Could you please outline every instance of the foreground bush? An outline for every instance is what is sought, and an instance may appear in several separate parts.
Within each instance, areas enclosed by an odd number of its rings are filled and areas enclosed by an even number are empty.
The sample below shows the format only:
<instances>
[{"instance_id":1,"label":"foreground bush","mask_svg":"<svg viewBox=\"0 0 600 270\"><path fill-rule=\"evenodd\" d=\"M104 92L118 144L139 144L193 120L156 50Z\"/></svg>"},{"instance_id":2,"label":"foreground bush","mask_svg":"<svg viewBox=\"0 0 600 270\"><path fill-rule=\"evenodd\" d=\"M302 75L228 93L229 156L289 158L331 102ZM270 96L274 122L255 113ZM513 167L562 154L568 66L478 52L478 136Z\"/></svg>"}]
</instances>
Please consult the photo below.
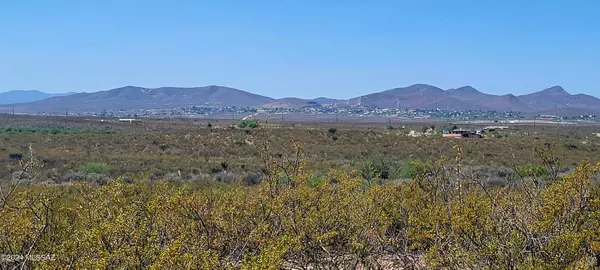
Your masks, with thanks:
<instances>
[{"instance_id":1,"label":"foreground bush","mask_svg":"<svg viewBox=\"0 0 600 270\"><path fill-rule=\"evenodd\" d=\"M258 128L259 126L257 122L256 121L248 120L244 120L240 122L237 125L238 128Z\"/></svg>"},{"instance_id":2,"label":"foreground bush","mask_svg":"<svg viewBox=\"0 0 600 270\"><path fill-rule=\"evenodd\" d=\"M160 269L183 268L200 269L233 268L251 269L310 268L320 269L361 267L368 268L535 269L592 268L600 264L600 190L590 179L600 167L584 162L571 174L545 187L539 187L525 180L505 187L488 187L479 180L467 177L455 162L440 161L433 165L414 164L414 180L397 184L365 185L361 173L332 171L318 181L299 162L285 166L280 163L267 161L267 177L255 187L192 188L161 182L155 183L114 180L103 186L84 183L61 186L33 186L18 190L0 204L0 254L53 254L54 262L26 262L27 266L50 269L65 268L127 268L138 267ZM289 181L284 185L278 184L280 175L285 175Z\"/></svg>"}]
</instances>

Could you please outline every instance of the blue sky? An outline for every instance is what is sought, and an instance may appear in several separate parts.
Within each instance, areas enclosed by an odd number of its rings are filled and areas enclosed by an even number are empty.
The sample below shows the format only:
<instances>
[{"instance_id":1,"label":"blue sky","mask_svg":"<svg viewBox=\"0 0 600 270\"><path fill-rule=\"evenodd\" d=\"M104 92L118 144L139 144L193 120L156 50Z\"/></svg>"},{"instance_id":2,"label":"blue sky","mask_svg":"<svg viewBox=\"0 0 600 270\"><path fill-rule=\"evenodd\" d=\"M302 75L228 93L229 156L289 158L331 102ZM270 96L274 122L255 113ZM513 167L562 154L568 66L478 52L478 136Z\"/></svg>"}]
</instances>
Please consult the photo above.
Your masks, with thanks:
<instances>
[{"instance_id":1,"label":"blue sky","mask_svg":"<svg viewBox=\"0 0 600 270\"><path fill-rule=\"evenodd\" d=\"M0 0L0 91L19 89L35 89L49 92L96 91L131 85L146 87L224 85L275 97L293 96L346 98L416 83L428 83L444 88L472 85L482 91L495 94L522 94L561 84L568 92L600 95L600 0L555 1L551 0L505 1L458 0L436 1L269 0L157 1L110 0L96 1L34 1Z\"/></svg>"}]
</instances>

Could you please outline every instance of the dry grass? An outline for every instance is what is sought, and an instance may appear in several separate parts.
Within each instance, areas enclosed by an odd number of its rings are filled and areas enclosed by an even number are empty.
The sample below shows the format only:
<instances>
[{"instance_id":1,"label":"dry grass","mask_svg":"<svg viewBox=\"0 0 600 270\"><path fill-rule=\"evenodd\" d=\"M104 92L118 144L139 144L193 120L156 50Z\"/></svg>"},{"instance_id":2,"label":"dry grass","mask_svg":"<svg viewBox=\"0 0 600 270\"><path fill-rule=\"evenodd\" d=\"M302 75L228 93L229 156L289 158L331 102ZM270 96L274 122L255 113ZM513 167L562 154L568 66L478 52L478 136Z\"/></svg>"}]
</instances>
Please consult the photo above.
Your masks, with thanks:
<instances>
[{"instance_id":1,"label":"dry grass","mask_svg":"<svg viewBox=\"0 0 600 270\"><path fill-rule=\"evenodd\" d=\"M268 126L261 130L232 128L227 120L147 120L137 123L121 123L96 119L48 117L18 117L2 116L0 120L0 127L57 128L61 130L78 130L80 134L40 134L36 133L12 134L0 133L0 162L7 165L0 172L6 179L8 171L16 165L16 161L10 159L9 154L24 153L30 143L47 165L39 181L64 181L65 176L86 163L95 162L105 163L115 168L112 176L145 173L157 179L176 173L181 180L195 180L212 181L218 173L223 173L222 163L227 165L226 172L241 180L246 173L261 173L262 167L260 157L260 145L266 141L270 141L275 152L284 152L293 147L293 140L303 144L308 161L307 167L317 174L324 174L332 168L347 170L359 168L370 161L381 162L398 171L410 160L430 161L454 156L453 146L458 145L463 149L463 162L469 166L513 167L517 164L529 163L538 164L541 160L536 155L534 149L553 145L554 155L561 157L563 167L568 168L586 158L595 158L600 139L589 135L593 129L583 127L571 130L556 138L556 127L521 127L502 133L509 137L474 140L451 140L437 136L413 138L405 136L406 130L382 127L365 127L339 126L322 123L318 125L297 124L293 127ZM115 134L96 134L98 130L111 130ZM331 136L330 127L336 127L335 136ZM417 128L425 124L415 124L406 129ZM212 124L212 128L207 127L208 122Z\"/></svg>"}]
</instances>

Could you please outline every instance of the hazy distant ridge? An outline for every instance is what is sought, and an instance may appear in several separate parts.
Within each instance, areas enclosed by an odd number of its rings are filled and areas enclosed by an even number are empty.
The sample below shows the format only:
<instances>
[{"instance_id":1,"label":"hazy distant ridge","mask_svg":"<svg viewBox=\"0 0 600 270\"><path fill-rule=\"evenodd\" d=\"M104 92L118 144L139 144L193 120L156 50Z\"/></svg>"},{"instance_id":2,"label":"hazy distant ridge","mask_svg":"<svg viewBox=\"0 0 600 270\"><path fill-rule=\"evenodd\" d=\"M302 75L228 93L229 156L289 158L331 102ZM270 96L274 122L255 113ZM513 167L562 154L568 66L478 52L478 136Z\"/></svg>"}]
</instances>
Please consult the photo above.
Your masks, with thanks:
<instances>
[{"instance_id":1,"label":"hazy distant ridge","mask_svg":"<svg viewBox=\"0 0 600 270\"><path fill-rule=\"evenodd\" d=\"M62 93L58 94L46 93L36 90L13 90L1 93L0 94L0 105L8 104L21 103L25 103L37 101L52 97L59 96L67 95L73 93Z\"/></svg>"}]
</instances>

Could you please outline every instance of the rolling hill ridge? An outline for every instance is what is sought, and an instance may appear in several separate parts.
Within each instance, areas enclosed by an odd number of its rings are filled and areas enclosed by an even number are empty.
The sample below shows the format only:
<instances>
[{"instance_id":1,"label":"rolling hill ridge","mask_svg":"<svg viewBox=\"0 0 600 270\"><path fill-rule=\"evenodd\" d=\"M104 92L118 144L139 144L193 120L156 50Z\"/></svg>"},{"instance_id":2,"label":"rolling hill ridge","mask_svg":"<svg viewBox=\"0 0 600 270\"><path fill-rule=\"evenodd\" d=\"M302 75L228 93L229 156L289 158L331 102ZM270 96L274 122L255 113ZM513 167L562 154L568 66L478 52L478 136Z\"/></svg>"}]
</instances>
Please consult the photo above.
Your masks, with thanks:
<instances>
[{"instance_id":1,"label":"rolling hill ridge","mask_svg":"<svg viewBox=\"0 0 600 270\"><path fill-rule=\"evenodd\" d=\"M555 86L529 94L517 96L511 94L501 95L486 94L470 86L466 86L455 89L443 90L434 86L423 84L416 84L402 88L396 88L351 99L350 103L363 106L383 108L417 109L474 110L503 111L534 112L568 108L584 109L588 111L600 112L600 99L589 95L581 94L572 95L559 86Z\"/></svg>"},{"instance_id":2,"label":"rolling hill ridge","mask_svg":"<svg viewBox=\"0 0 600 270\"><path fill-rule=\"evenodd\" d=\"M471 86L466 86L445 90L435 86L424 84L417 84L409 86L391 89L345 100L332 99L324 97L312 99L303 99L292 97L276 99L229 87L212 85L201 87L171 87L149 88L134 86L127 86L105 91L55 96L40 96L40 100L6 103L13 100L4 98L0 102L0 113L14 109L20 112L34 113L38 112L93 111L131 109L161 109L200 106L229 107L234 106L264 108L294 108L328 106L361 106L374 108L421 109L465 110L533 112L600 112L600 99L586 94L571 94L558 85L529 94L516 96L511 94L495 95L484 93Z\"/></svg>"},{"instance_id":3,"label":"rolling hill ridge","mask_svg":"<svg viewBox=\"0 0 600 270\"><path fill-rule=\"evenodd\" d=\"M129 109L153 109L198 106L257 106L275 101L274 99L232 88L222 86L210 85L212 86L186 88L176 87L146 88L134 86L127 86L110 90L90 93L81 93L65 96L53 97L29 103L11 104L10 106L24 112L62 112L66 110L75 111L95 111Z\"/></svg>"}]
</instances>

